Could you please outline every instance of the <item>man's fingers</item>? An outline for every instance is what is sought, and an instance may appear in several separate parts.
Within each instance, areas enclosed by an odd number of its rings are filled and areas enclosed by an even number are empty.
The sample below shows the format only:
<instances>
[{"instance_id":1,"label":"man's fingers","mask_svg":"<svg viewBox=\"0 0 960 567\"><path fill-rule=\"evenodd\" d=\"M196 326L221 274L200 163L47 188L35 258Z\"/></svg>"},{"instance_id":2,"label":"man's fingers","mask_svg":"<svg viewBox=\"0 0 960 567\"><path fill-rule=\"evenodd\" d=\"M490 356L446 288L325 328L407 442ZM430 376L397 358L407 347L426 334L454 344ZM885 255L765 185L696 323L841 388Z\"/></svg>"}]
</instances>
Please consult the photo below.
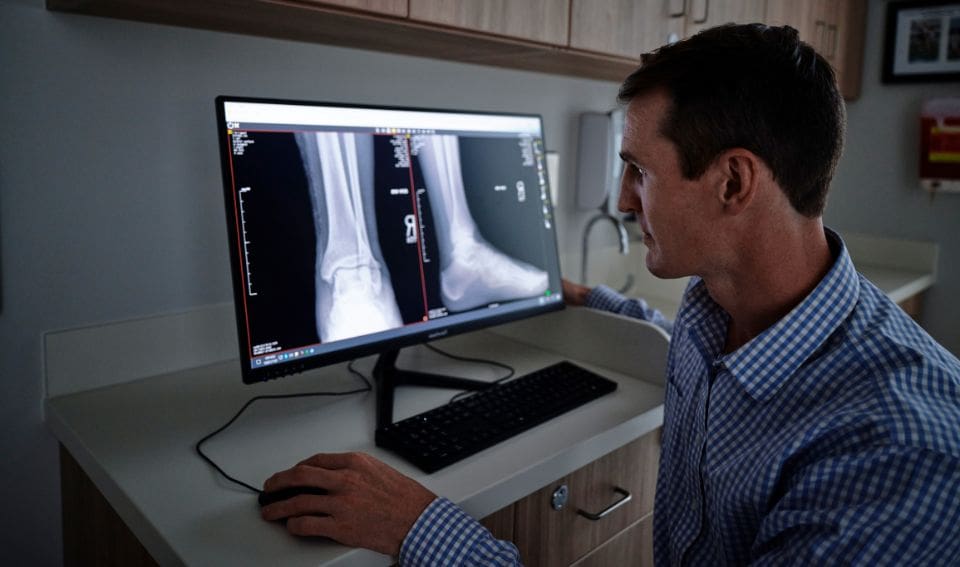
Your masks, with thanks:
<instances>
[{"instance_id":1,"label":"man's fingers","mask_svg":"<svg viewBox=\"0 0 960 567\"><path fill-rule=\"evenodd\" d=\"M356 467L360 459L359 453L320 453L312 456L302 461L298 464L333 470Z\"/></svg>"},{"instance_id":2,"label":"man's fingers","mask_svg":"<svg viewBox=\"0 0 960 567\"><path fill-rule=\"evenodd\" d=\"M265 520L272 521L286 518L313 515L328 515L334 513L335 501L331 497L323 495L316 495L303 494L262 507L261 514Z\"/></svg>"},{"instance_id":3,"label":"man's fingers","mask_svg":"<svg viewBox=\"0 0 960 567\"><path fill-rule=\"evenodd\" d=\"M289 469L276 473L266 480L263 486L264 491L271 492L285 488L302 487L318 487L333 491L340 487L337 472L309 465L299 464Z\"/></svg>"},{"instance_id":4,"label":"man's fingers","mask_svg":"<svg viewBox=\"0 0 960 567\"><path fill-rule=\"evenodd\" d=\"M317 536L330 538L339 541L336 536L338 528L337 524L331 517L325 516L309 516L304 516L292 517L287 520L286 527L288 531L292 534L300 536Z\"/></svg>"}]
</instances>

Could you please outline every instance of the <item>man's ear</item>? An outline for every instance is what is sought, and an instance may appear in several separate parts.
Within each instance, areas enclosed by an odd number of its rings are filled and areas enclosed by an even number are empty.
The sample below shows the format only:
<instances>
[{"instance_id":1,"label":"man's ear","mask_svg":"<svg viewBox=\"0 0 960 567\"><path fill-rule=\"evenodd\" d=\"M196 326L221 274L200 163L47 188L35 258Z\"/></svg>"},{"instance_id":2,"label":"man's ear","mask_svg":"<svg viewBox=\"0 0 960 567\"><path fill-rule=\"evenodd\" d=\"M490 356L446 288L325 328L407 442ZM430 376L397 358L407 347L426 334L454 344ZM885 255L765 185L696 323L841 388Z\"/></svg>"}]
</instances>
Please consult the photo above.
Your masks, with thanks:
<instances>
[{"instance_id":1,"label":"man's ear","mask_svg":"<svg viewBox=\"0 0 960 567\"><path fill-rule=\"evenodd\" d=\"M740 148L735 148L722 152L713 165L717 168L717 182L715 186L717 195L725 212L732 214L738 214L747 208L758 194L762 168L765 166L760 158L750 151Z\"/></svg>"}]
</instances>

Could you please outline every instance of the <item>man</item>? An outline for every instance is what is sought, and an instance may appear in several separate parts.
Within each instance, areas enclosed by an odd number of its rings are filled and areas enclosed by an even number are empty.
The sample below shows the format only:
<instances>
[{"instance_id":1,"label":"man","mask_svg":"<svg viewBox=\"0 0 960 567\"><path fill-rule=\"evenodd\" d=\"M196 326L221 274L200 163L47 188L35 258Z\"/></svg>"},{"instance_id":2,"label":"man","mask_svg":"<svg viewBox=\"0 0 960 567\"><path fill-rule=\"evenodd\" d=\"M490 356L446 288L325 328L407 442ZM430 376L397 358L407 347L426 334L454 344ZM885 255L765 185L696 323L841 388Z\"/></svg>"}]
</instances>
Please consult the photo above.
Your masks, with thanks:
<instances>
[{"instance_id":1,"label":"man","mask_svg":"<svg viewBox=\"0 0 960 567\"><path fill-rule=\"evenodd\" d=\"M661 278L692 276L674 327L667 370L663 444L655 507L655 560L657 564L947 564L960 557L960 361L940 347L870 283L856 273L841 239L821 225L827 189L842 148L844 109L830 66L790 29L751 25L717 27L643 57L643 65L624 82L619 98L628 104L621 156L625 163L619 208L636 214L647 250L647 268ZM512 564L520 561L512 544L497 541L457 507L366 455L319 455L266 481L265 489L308 484L328 488L329 496L301 497L263 509L265 519L289 518L287 527L295 534L314 534L400 556L401 565ZM567 285L567 301L650 317L650 312L606 290Z\"/></svg>"}]
</instances>

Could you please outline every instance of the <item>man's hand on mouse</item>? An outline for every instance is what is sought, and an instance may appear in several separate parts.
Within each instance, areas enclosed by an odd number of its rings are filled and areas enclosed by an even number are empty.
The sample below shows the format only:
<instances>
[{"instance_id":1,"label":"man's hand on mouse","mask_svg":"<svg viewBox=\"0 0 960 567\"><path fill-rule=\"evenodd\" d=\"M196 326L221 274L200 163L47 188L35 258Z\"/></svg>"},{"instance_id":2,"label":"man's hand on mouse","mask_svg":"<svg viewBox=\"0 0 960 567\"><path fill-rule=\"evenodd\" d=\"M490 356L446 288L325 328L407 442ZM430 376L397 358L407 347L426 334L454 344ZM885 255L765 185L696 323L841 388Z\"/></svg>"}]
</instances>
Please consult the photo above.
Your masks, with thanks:
<instances>
[{"instance_id":1,"label":"man's hand on mouse","mask_svg":"<svg viewBox=\"0 0 960 567\"><path fill-rule=\"evenodd\" d=\"M363 453L316 454L291 468L274 474L264 484L264 490L270 492L289 487L313 486L327 489L327 495L301 495L263 507L261 512L264 519L271 521L287 518L286 529L294 535L327 537L348 546L368 548L391 556L397 556L406 534L423 511L437 497L417 482L403 475L377 459Z\"/></svg>"}]
</instances>

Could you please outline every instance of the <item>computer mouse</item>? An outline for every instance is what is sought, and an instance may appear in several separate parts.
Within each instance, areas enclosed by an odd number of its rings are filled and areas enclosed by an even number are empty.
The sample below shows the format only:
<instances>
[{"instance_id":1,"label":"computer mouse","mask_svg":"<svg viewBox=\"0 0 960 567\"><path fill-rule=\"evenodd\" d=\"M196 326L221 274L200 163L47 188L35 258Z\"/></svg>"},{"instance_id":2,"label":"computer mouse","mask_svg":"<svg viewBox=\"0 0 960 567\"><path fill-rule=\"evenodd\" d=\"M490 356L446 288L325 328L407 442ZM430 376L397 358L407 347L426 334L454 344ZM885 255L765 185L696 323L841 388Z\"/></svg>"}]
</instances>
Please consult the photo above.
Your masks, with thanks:
<instances>
[{"instance_id":1,"label":"computer mouse","mask_svg":"<svg viewBox=\"0 0 960 567\"><path fill-rule=\"evenodd\" d=\"M285 500L301 494L324 495L328 493L327 490L319 487L306 486L304 487L290 487L268 492L264 491L259 494L258 500L261 507Z\"/></svg>"}]
</instances>

